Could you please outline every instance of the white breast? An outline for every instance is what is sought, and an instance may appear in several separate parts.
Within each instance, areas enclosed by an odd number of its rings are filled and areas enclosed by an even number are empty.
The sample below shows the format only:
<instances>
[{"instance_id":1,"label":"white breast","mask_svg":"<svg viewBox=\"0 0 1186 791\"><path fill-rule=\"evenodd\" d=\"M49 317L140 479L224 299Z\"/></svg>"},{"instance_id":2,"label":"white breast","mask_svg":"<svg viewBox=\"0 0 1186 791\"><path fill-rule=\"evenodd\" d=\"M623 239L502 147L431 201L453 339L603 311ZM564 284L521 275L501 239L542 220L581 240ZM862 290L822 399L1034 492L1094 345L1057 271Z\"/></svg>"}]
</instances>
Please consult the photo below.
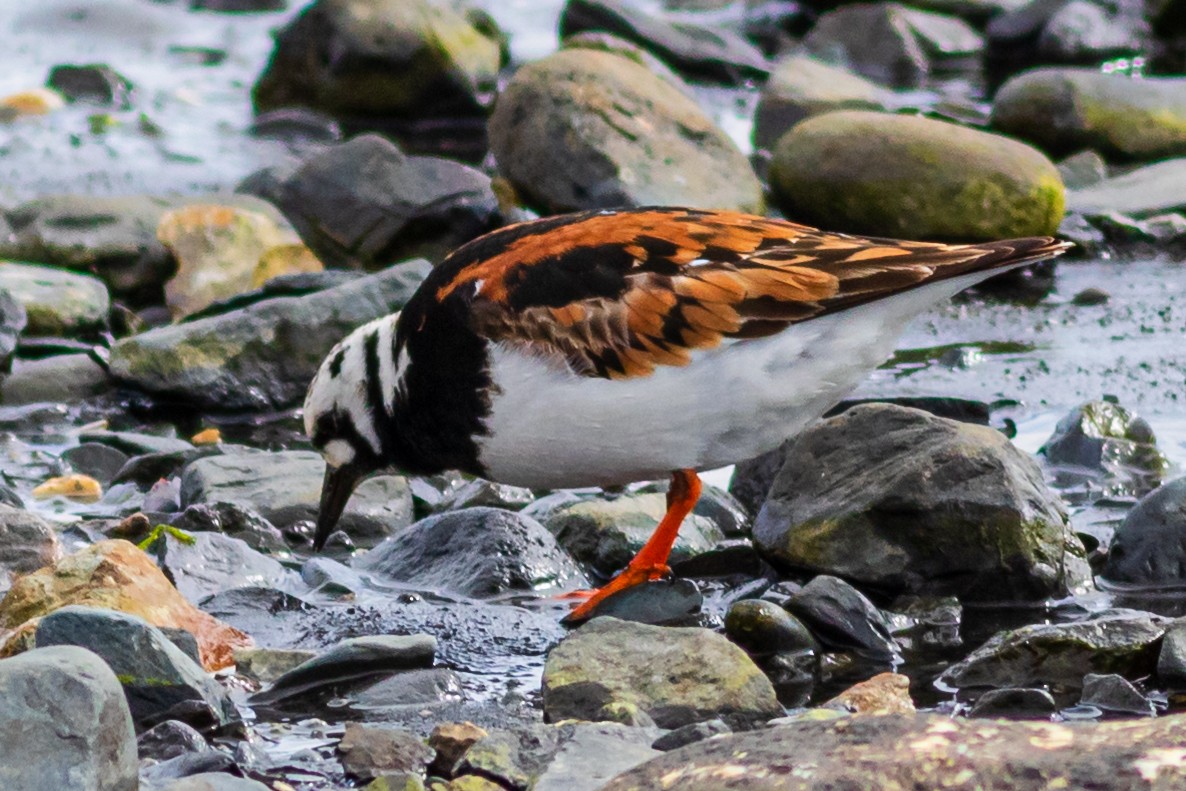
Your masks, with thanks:
<instances>
[{"instance_id":1,"label":"white breast","mask_svg":"<svg viewBox=\"0 0 1186 791\"><path fill-rule=\"evenodd\" d=\"M937 283L859 307L795 325L769 338L726 342L716 349L694 353L691 363L682 367L660 366L649 376L620 380L580 377L562 366L506 345L493 345L491 352L492 377L496 388L486 437L478 437L479 459L493 479L510 484L543 488L616 485L665 477L678 468L709 469L748 459L774 448L836 403L870 370L888 358L908 321L916 314L984 277L973 275Z\"/></svg>"}]
</instances>

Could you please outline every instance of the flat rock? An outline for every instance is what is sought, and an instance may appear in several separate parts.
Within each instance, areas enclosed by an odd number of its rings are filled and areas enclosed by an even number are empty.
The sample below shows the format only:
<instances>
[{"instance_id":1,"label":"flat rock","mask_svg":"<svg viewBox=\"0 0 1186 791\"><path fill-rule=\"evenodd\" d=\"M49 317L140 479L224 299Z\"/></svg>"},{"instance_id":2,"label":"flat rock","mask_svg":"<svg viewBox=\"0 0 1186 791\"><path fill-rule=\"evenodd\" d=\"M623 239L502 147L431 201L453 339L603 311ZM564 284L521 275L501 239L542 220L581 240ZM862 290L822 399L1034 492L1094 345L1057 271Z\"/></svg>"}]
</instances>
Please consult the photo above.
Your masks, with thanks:
<instances>
[{"instance_id":1,"label":"flat rock","mask_svg":"<svg viewBox=\"0 0 1186 791\"><path fill-rule=\"evenodd\" d=\"M156 395L175 398L214 410L264 410L286 408L299 402L305 394L308 383L333 345L357 326L400 309L430 268L425 261L413 261L394 266L382 272L303 297L282 297L257 303L243 309L182 324L158 328L119 341L111 350L111 374L126 384Z\"/></svg>"},{"instance_id":2,"label":"flat rock","mask_svg":"<svg viewBox=\"0 0 1186 791\"><path fill-rule=\"evenodd\" d=\"M1079 705L1091 705L1108 712L1123 714L1145 716L1155 716L1157 712L1153 702L1136 688L1132 683L1122 676L1114 674L1088 674L1083 681L1083 688Z\"/></svg>"},{"instance_id":3,"label":"flat rock","mask_svg":"<svg viewBox=\"0 0 1186 791\"><path fill-rule=\"evenodd\" d=\"M891 238L985 240L1054 233L1063 217L1065 191L1056 167L1042 153L1017 140L929 118L853 110L827 113L800 122L778 141L771 164L770 181L778 205L789 217L836 230ZM866 166L871 160L882 163L877 169Z\"/></svg>"},{"instance_id":4,"label":"flat rock","mask_svg":"<svg viewBox=\"0 0 1186 791\"><path fill-rule=\"evenodd\" d=\"M300 521L316 519L325 470L325 460L315 451L282 451L271 453L251 452L211 456L195 460L184 468L181 478L181 499L183 508L201 504L230 503L262 517L280 529L285 529ZM407 480L400 476L385 475L372 477L359 485L350 499L339 523L339 528L348 531L361 547L373 546L384 538L405 528L413 522L413 500Z\"/></svg>"},{"instance_id":5,"label":"flat rock","mask_svg":"<svg viewBox=\"0 0 1186 791\"><path fill-rule=\"evenodd\" d=\"M951 719L948 715L919 714L911 715L850 718L826 721L805 721L703 741L669 753L619 776L604 787L606 791L659 791L674 788L689 791L751 790L756 791L809 791L820 788L954 788L978 778L990 778L998 787L1021 791L1044 791L1052 786L1120 791L1173 788L1186 782L1186 765L1181 760L1181 743L1186 737L1186 717L1179 715L1138 722L1109 722L1080 726L1065 724Z\"/></svg>"},{"instance_id":6,"label":"flat rock","mask_svg":"<svg viewBox=\"0 0 1186 791\"><path fill-rule=\"evenodd\" d=\"M91 652L71 645L33 650L0 662L0 746L0 785L7 789L90 789L108 791L134 791L139 787L136 744L132 720L119 680L103 660Z\"/></svg>"},{"instance_id":7,"label":"flat rock","mask_svg":"<svg viewBox=\"0 0 1186 791\"><path fill-rule=\"evenodd\" d=\"M106 285L100 279L59 268L0 260L0 290L6 290L24 306L28 319L25 334L31 336L70 337L95 333L106 329L111 305Z\"/></svg>"},{"instance_id":8,"label":"flat rock","mask_svg":"<svg viewBox=\"0 0 1186 791\"><path fill-rule=\"evenodd\" d=\"M939 682L955 688L984 687L1004 688L1021 686L1054 685L1072 689L1081 688L1084 676L1090 673L1115 673L1128 678L1139 678L1151 674L1156 664L1166 621L1158 616L1134 611L1105 611L1087 620L1060 624L1037 624L999 633L959 662L951 666L940 675Z\"/></svg>"},{"instance_id":9,"label":"flat rock","mask_svg":"<svg viewBox=\"0 0 1186 791\"><path fill-rule=\"evenodd\" d=\"M564 50L520 68L502 92L489 122L490 144L501 172L527 201L551 213L582 209L653 205L685 205L761 212L764 204L760 183L742 152L690 97L639 63L612 53L583 49Z\"/></svg>"},{"instance_id":10,"label":"flat rock","mask_svg":"<svg viewBox=\"0 0 1186 791\"><path fill-rule=\"evenodd\" d=\"M1176 158L1139 168L1081 189L1070 191L1067 196L1067 210L1088 216L1115 212L1139 218L1175 211L1186 211L1186 197L1180 188L1186 177L1186 158Z\"/></svg>"},{"instance_id":11,"label":"flat rock","mask_svg":"<svg viewBox=\"0 0 1186 791\"><path fill-rule=\"evenodd\" d=\"M1128 514L1113 535L1101 575L1107 582L1118 583L1123 587L1176 589L1186 585L1186 478L1180 478L1164 485L1142 498Z\"/></svg>"},{"instance_id":12,"label":"flat rock","mask_svg":"<svg viewBox=\"0 0 1186 791\"><path fill-rule=\"evenodd\" d=\"M354 567L409 585L448 590L472 596L490 596L509 591L530 591L545 587L586 587L589 581L547 530L534 519L501 509L481 507L439 514L420 521L355 559Z\"/></svg>"},{"instance_id":13,"label":"flat rock","mask_svg":"<svg viewBox=\"0 0 1186 791\"><path fill-rule=\"evenodd\" d=\"M1129 161L1148 161L1186 155L1186 77L1144 77L1136 79L1120 74L1105 74L1096 69L1049 68L1030 71L1013 78L1000 89L994 101L992 123L995 128L1025 140L1056 156L1062 156L1086 149L1096 150L1108 158Z\"/></svg>"},{"instance_id":14,"label":"flat rock","mask_svg":"<svg viewBox=\"0 0 1186 791\"><path fill-rule=\"evenodd\" d=\"M180 540L165 531L146 551L153 555L179 591L187 600L196 603L213 594L234 588L264 586L282 589L297 586L298 575L275 560L253 549L240 539L212 532L197 532L190 534L190 541Z\"/></svg>"},{"instance_id":15,"label":"flat rock","mask_svg":"<svg viewBox=\"0 0 1186 791\"><path fill-rule=\"evenodd\" d=\"M673 728L697 721L719 718L735 726L751 727L783 713L769 680L740 648L708 629L648 626L607 618L596 618L565 639L548 656L543 675L544 716L550 722L571 719L595 721L609 719L613 705L633 705L650 716L659 727Z\"/></svg>"},{"instance_id":16,"label":"flat rock","mask_svg":"<svg viewBox=\"0 0 1186 791\"><path fill-rule=\"evenodd\" d=\"M74 604L114 610L137 616L158 627L182 628L192 633L197 640L203 665L207 670L218 670L233 663L232 650L252 644L248 636L199 610L182 596L147 555L130 543L122 540L108 540L99 542L61 559L54 565L19 578L0 602L0 633L10 630L5 643L0 646L0 657L19 649L23 635L31 634L36 626L36 620L62 607Z\"/></svg>"},{"instance_id":17,"label":"flat rock","mask_svg":"<svg viewBox=\"0 0 1186 791\"><path fill-rule=\"evenodd\" d=\"M79 606L66 606L41 619L36 631L37 648L59 645L74 645L91 650L103 659L116 675L124 689L133 718L139 727L160 722L163 714L179 704L200 701L213 711L220 725L239 719L226 691L198 665L170 642L160 630L138 617L115 611Z\"/></svg>"},{"instance_id":18,"label":"flat rock","mask_svg":"<svg viewBox=\"0 0 1186 791\"><path fill-rule=\"evenodd\" d=\"M920 410L868 403L816 424L797 437L754 524L754 544L769 558L784 565L833 575L882 590L932 595L957 595L968 601L1031 601L1065 594L1090 579L1083 548L1070 529L1062 504L1046 487L1039 466L994 429L938 418Z\"/></svg>"}]
</instances>

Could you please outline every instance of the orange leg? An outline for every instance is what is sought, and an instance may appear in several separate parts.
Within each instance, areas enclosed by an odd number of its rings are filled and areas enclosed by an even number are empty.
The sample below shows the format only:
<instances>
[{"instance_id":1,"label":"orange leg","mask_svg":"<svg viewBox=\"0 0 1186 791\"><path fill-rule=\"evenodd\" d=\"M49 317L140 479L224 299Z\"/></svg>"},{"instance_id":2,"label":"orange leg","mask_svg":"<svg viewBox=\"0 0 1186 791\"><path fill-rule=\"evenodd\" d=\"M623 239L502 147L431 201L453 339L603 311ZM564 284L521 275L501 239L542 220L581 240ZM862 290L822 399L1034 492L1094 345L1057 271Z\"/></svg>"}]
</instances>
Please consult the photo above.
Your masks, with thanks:
<instances>
[{"instance_id":1,"label":"orange leg","mask_svg":"<svg viewBox=\"0 0 1186 791\"><path fill-rule=\"evenodd\" d=\"M604 586L594 591L590 597L577 607L564 619L566 623L576 623L588 619L599 603L615 593L651 580L660 579L669 573L667 562L680 527L684 519L692 510L701 495L701 482L694 470L684 469L673 472L671 486L667 495L667 512L649 539L623 571L613 578Z\"/></svg>"}]
</instances>

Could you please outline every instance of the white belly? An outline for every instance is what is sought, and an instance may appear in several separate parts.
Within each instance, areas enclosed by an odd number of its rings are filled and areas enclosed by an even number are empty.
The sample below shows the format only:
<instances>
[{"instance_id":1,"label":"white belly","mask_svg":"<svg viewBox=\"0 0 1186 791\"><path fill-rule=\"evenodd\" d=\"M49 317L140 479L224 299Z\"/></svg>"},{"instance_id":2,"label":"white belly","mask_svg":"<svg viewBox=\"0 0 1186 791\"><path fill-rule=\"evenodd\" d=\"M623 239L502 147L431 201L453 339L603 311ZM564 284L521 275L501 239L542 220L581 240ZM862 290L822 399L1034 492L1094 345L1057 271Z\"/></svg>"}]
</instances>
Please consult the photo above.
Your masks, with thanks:
<instances>
[{"instance_id":1,"label":"white belly","mask_svg":"<svg viewBox=\"0 0 1186 791\"><path fill-rule=\"evenodd\" d=\"M552 362L500 345L492 347L492 375L497 388L487 425L490 435L478 438L480 460L494 481L537 488L567 488L596 485L605 486L662 478L677 468L710 469L748 459L774 448L825 412L891 354L908 321L927 307L982 279L982 275L953 279L795 325L769 338L727 342L716 349L696 353L686 367L659 366L650 376L621 380L581 377Z\"/></svg>"}]
</instances>

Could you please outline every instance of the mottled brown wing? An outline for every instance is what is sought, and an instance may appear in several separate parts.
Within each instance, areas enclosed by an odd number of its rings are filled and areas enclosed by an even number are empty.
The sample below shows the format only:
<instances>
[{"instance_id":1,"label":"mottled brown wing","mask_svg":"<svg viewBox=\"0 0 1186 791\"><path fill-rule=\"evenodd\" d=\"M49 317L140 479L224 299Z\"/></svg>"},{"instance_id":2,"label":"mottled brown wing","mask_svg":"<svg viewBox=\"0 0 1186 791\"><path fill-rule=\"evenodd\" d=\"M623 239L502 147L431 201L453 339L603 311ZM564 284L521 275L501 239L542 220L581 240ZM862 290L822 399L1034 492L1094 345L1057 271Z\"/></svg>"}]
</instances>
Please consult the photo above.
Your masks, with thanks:
<instances>
[{"instance_id":1,"label":"mottled brown wing","mask_svg":"<svg viewBox=\"0 0 1186 791\"><path fill-rule=\"evenodd\" d=\"M479 240L476 250L464 248L441 265L455 269L437 299L463 293L469 299L474 330L492 340L520 344L539 353L563 359L573 371L586 376L621 378L647 375L658 365L686 365L693 350L715 347L724 339L768 336L796 323L932 281L982 269L998 268L1057 255L1066 245L1045 237L972 245L952 245L865 238L825 232L798 224L737 213L671 209L641 210L587 213L514 226Z\"/></svg>"}]
</instances>

